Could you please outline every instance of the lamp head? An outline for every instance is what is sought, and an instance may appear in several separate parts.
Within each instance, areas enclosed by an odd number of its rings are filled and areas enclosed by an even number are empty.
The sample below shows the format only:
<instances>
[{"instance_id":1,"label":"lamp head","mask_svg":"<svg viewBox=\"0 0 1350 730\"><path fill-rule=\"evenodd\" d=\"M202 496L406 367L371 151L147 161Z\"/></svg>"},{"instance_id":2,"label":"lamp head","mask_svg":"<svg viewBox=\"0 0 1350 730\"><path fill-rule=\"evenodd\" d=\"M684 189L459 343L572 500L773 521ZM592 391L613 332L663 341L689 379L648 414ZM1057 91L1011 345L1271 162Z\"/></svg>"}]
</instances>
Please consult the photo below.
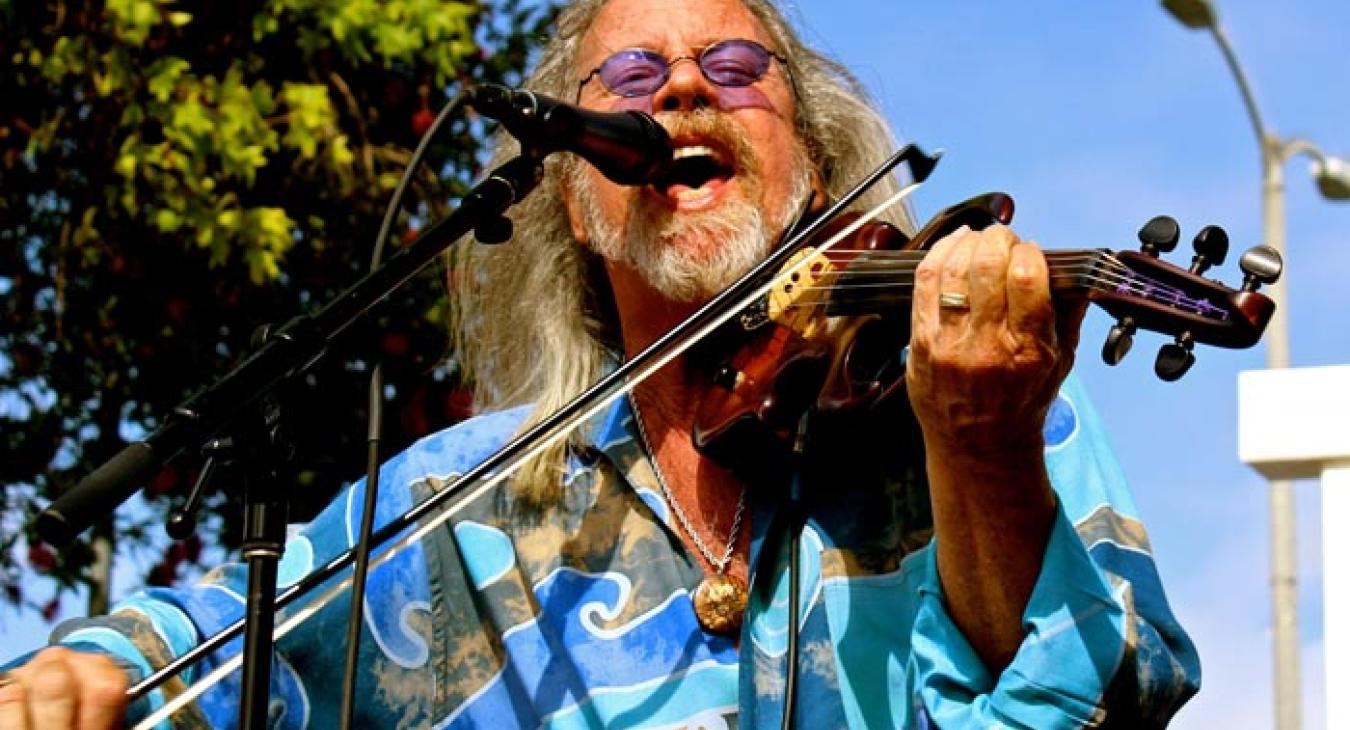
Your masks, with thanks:
<instances>
[{"instance_id":1,"label":"lamp head","mask_svg":"<svg viewBox=\"0 0 1350 730\"><path fill-rule=\"evenodd\" d=\"M1310 170L1322 195L1327 199L1341 201L1350 200L1350 163L1340 158L1328 156L1322 159L1316 160L1311 164Z\"/></svg>"},{"instance_id":2,"label":"lamp head","mask_svg":"<svg viewBox=\"0 0 1350 730\"><path fill-rule=\"evenodd\" d=\"M1217 11L1210 0L1162 0L1163 7L1176 19L1187 27L1193 29L1217 28L1218 20Z\"/></svg>"}]
</instances>

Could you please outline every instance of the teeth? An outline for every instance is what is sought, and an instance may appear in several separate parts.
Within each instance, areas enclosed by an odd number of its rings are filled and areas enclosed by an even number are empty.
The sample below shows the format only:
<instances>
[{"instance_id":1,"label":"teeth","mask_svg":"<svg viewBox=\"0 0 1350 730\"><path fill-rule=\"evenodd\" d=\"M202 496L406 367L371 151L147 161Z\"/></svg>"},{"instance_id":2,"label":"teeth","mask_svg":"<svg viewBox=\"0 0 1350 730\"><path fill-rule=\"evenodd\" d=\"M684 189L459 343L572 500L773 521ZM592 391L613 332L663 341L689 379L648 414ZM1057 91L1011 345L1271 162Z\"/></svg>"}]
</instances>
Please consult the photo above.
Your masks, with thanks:
<instances>
[{"instance_id":1,"label":"teeth","mask_svg":"<svg viewBox=\"0 0 1350 730\"><path fill-rule=\"evenodd\" d=\"M707 196L710 192L706 186L695 189L687 189L676 193L676 197L681 200L690 200Z\"/></svg>"},{"instance_id":2,"label":"teeth","mask_svg":"<svg viewBox=\"0 0 1350 730\"><path fill-rule=\"evenodd\" d=\"M715 157L715 153L713 149L709 147L700 145L691 145L689 146L683 146L676 149L673 154L673 159L677 160L691 157L702 156Z\"/></svg>"}]
</instances>

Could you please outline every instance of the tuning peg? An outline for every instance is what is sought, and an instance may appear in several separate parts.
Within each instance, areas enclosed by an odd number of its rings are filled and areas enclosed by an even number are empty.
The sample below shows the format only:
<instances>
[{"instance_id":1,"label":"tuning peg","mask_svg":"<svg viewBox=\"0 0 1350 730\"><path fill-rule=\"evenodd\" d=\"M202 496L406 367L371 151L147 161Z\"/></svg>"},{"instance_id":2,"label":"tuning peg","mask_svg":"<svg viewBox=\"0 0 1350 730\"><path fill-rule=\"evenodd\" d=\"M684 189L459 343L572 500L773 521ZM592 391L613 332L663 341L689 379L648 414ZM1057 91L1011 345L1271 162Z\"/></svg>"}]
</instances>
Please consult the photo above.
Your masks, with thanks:
<instances>
[{"instance_id":1,"label":"tuning peg","mask_svg":"<svg viewBox=\"0 0 1350 730\"><path fill-rule=\"evenodd\" d=\"M1247 250L1240 258L1239 265L1245 276L1241 290L1254 293L1260 286L1275 283L1280 278L1283 268L1283 258L1277 250L1267 245L1260 245Z\"/></svg>"},{"instance_id":2,"label":"tuning peg","mask_svg":"<svg viewBox=\"0 0 1350 730\"><path fill-rule=\"evenodd\" d=\"M1161 348L1155 361L1155 373L1164 381L1172 382L1181 379L1196 361L1193 353L1194 341L1191 332L1183 332L1174 343L1165 345Z\"/></svg>"},{"instance_id":3,"label":"tuning peg","mask_svg":"<svg viewBox=\"0 0 1350 730\"><path fill-rule=\"evenodd\" d=\"M1229 239L1225 231L1220 226L1208 225L1201 229L1194 239L1193 244L1196 253L1192 260L1190 272L1198 276L1212 266L1222 265L1226 259L1229 243Z\"/></svg>"},{"instance_id":4,"label":"tuning peg","mask_svg":"<svg viewBox=\"0 0 1350 730\"><path fill-rule=\"evenodd\" d=\"M1179 239L1180 231L1178 223L1171 216L1159 215L1149 220L1138 232L1138 237L1141 243L1141 252L1156 258L1160 252L1169 252L1174 249Z\"/></svg>"},{"instance_id":5,"label":"tuning peg","mask_svg":"<svg viewBox=\"0 0 1350 730\"><path fill-rule=\"evenodd\" d=\"M1133 342L1133 336L1137 329L1132 317L1126 316L1121 318L1116 325L1111 328L1102 349L1102 358L1105 363L1113 366L1121 362L1131 349Z\"/></svg>"}]
</instances>

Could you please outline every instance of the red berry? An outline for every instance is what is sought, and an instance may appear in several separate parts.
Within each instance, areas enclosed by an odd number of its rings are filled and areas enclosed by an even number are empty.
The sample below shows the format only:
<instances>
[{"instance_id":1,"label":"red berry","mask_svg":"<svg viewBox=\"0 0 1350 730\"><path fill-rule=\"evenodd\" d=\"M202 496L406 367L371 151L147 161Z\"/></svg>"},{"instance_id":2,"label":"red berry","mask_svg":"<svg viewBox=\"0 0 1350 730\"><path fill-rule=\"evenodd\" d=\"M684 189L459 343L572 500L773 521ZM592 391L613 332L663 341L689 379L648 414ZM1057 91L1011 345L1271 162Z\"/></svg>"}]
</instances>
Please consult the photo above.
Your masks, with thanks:
<instances>
[{"instance_id":1,"label":"red berry","mask_svg":"<svg viewBox=\"0 0 1350 730\"><path fill-rule=\"evenodd\" d=\"M424 135L431 126L435 119L434 115L428 108L424 107L413 114L411 121L411 128L414 134L420 137Z\"/></svg>"},{"instance_id":2,"label":"red berry","mask_svg":"<svg viewBox=\"0 0 1350 730\"><path fill-rule=\"evenodd\" d=\"M401 359L407 355L409 348L409 342L407 337L403 333L389 332L384 335L381 348L385 357L391 359Z\"/></svg>"},{"instance_id":3,"label":"red berry","mask_svg":"<svg viewBox=\"0 0 1350 730\"><path fill-rule=\"evenodd\" d=\"M166 552L165 561L170 564L176 566L187 559L188 553L187 546L182 542L173 542Z\"/></svg>"},{"instance_id":4,"label":"red berry","mask_svg":"<svg viewBox=\"0 0 1350 730\"><path fill-rule=\"evenodd\" d=\"M185 548L185 554L186 558L189 562L196 563L200 557L202 548L202 543L199 535L193 534L182 543Z\"/></svg>"},{"instance_id":5,"label":"red berry","mask_svg":"<svg viewBox=\"0 0 1350 730\"><path fill-rule=\"evenodd\" d=\"M29 545L28 556L28 562L33 569L40 573L46 573L51 571L56 566L56 558L54 553L44 545L38 544Z\"/></svg>"},{"instance_id":6,"label":"red berry","mask_svg":"<svg viewBox=\"0 0 1350 730\"><path fill-rule=\"evenodd\" d=\"M167 562L159 562L151 571L147 578L147 583L151 585L165 587L170 586L177 580L177 575L176 566L172 565Z\"/></svg>"},{"instance_id":7,"label":"red berry","mask_svg":"<svg viewBox=\"0 0 1350 730\"><path fill-rule=\"evenodd\" d=\"M404 403L399 412L400 425L404 433L418 435L427 434L431 428L425 406L428 394L425 386L417 385Z\"/></svg>"},{"instance_id":8,"label":"red berry","mask_svg":"<svg viewBox=\"0 0 1350 730\"><path fill-rule=\"evenodd\" d=\"M451 423L462 421L473 415L473 393L467 388L460 388L451 392L447 397L445 404L444 415Z\"/></svg>"},{"instance_id":9,"label":"red berry","mask_svg":"<svg viewBox=\"0 0 1350 730\"><path fill-rule=\"evenodd\" d=\"M177 468L171 465L165 465L158 473L147 486L147 490L151 496L159 496L175 491L179 482L179 473Z\"/></svg>"},{"instance_id":10,"label":"red berry","mask_svg":"<svg viewBox=\"0 0 1350 730\"><path fill-rule=\"evenodd\" d=\"M164 306L168 317L171 321L181 324L185 321L188 308L188 302L179 296L171 296L166 301Z\"/></svg>"}]
</instances>

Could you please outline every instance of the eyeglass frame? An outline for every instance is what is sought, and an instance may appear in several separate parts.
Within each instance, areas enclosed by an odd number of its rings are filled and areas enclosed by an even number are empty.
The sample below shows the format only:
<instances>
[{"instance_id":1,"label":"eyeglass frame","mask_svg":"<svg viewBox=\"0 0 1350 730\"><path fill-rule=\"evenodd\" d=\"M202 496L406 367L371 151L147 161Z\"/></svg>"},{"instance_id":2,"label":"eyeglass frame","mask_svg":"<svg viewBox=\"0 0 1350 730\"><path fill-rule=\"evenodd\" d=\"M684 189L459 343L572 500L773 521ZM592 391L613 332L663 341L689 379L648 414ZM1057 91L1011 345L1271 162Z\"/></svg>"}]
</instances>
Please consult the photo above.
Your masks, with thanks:
<instances>
[{"instance_id":1,"label":"eyeglass frame","mask_svg":"<svg viewBox=\"0 0 1350 730\"><path fill-rule=\"evenodd\" d=\"M763 50L770 60L781 62L794 97L799 97L795 81L788 58L757 41L744 38L726 38L692 50L696 53L678 56L673 59L667 59L658 51L640 47L633 47L621 49L607 56L583 78L578 82L575 103L579 103L582 90L590 80L600 74L602 68L619 54L636 51L654 55L665 61L664 78L660 85L648 93L626 96L610 88L601 76L601 84L607 92L621 98L639 98L656 95L670 80L671 71L677 63L684 61L694 61L705 80L719 88L745 88L764 79L768 73L767 65L764 73L747 84L739 87L721 84L710 78L700 62L708 52L726 43L735 42L748 44Z\"/></svg>"}]
</instances>

